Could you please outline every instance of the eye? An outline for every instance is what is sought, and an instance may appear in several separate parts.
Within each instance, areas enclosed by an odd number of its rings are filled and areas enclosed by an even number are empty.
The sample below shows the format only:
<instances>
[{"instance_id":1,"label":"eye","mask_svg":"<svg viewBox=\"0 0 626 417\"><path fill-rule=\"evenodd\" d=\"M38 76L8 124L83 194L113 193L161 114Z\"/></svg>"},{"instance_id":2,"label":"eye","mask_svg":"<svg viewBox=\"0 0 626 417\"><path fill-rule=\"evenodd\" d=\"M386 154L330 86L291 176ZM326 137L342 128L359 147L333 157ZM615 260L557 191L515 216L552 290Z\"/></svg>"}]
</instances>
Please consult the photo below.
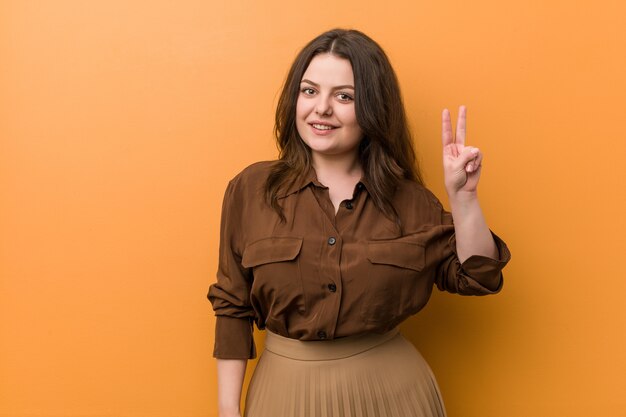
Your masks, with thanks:
<instances>
[{"instance_id":1,"label":"eye","mask_svg":"<svg viewBox=\"0 0 626 417\"><path fill-rule=\"evenodd\" d=\"M304 87L303 89L302 87L300 91L304 94L310 96L314 94L315 94L315 90L313 88L309 87Z\"/></svg>"},{"instance_id":2,"label":"eye","mask_svg":"<svg viewBox=\"0 0 626 417\"><path fill-rule=\"evenodd\" d=\"M337 96L340 101L349 102L349 101L353 101L354 99L350 94L344 93L338 93Z\"/></svg>"}]
</instances>

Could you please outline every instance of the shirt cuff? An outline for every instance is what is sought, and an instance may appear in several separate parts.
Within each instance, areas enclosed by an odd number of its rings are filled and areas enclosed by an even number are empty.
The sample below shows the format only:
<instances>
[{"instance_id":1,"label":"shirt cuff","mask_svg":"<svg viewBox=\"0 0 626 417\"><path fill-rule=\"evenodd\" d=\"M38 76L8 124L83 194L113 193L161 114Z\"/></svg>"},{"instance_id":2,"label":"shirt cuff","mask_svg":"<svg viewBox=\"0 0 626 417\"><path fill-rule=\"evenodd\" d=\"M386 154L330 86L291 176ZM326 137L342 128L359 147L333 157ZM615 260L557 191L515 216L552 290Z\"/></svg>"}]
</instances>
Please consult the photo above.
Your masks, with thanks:
<instances>
[{"instance_id":1,"label":"shirt cuff","mask_svg":"<svg viewBox=\"0 0 626 417\"><path fill-rule=\"evenodd\" d=\"M215 341L213 353L213 357L220 359L252 359L256 358L256 349L253 337L253 327L251 319L247 318L236 318L225 316L216 316Z\"/></svg>"},{"instance_id":2,"label":"shirt cuff","mask_svg":"<svg viewBox=\"0 0 626 417\"><path fill-rule=\"evenodd\" d=\"M509 261L511 257L510 251L504 241L500 239L497 235L491 232L498 251L498 257L494 259L490 257L479 255L472 255L460 264L461 274L469 281L465 284L474 288L475 292L483 294L494 294L500 291L503 285L503 281L502 270ZM449 244L456 255L456 240L454 234L450 239Z\"/></svg>"}]
</instances>

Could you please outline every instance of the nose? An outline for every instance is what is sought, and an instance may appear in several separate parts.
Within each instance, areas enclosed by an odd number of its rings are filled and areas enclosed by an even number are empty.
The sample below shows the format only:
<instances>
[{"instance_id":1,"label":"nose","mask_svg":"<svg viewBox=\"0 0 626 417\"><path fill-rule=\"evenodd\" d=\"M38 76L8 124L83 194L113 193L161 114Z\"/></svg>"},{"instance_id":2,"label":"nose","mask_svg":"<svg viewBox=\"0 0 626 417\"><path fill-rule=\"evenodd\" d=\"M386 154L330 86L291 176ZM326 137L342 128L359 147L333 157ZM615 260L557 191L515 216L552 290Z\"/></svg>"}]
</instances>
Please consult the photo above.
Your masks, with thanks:
<instances>
[{"instance_id":1,"label":"nose","mask_svg":"<svg viewBox=\"0 0 626 417\"><path fill-rule=\"evenodd\" d=\"M329 97L325 97L324 95L320 94L316 103L315 108L315 113L321 116L328 116L332 115L332 106Z\"/></svg>"}]
</instances>

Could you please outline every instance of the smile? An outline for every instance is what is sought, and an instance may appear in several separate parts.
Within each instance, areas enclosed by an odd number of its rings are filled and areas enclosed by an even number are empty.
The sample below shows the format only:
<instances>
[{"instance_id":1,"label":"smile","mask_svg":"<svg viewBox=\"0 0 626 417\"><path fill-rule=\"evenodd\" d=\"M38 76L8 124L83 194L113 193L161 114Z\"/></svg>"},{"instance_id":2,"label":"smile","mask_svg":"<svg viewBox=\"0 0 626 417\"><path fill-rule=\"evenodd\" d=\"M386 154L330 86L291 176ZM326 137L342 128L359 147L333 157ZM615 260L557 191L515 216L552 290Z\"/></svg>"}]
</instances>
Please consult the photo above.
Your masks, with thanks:
<instances>
[{"instance_id":1,"label":"smile","mask_svg":"<svg viewBox=\"0 0 626 417\"><path fill-rule=\"evenodd\" d=\"M319 130L330 130L336 128L334 127L329 125L317 124L313 123L315 124L312 124L313 127Z\"/></svg>"}]
</instances>

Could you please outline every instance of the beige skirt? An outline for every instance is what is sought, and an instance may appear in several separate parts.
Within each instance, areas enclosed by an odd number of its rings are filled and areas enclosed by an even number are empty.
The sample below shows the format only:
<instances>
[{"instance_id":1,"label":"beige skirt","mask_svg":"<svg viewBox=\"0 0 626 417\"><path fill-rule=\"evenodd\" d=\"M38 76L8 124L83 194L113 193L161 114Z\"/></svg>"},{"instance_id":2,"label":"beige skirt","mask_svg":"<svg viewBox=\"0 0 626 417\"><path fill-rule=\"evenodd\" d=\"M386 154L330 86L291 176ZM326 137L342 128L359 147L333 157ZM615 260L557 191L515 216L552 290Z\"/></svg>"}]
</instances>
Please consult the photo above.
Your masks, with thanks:
<instances>
[{"instance_id":1,"label":"beige skirt","mask_svg":"<svg viewBox=\"0 0 626 417\"><path fill-rule=\"evenodd\" d=\"M436 381L428 365L413 345L404 338L396 328L385 334L369 334L326 341L301 341L287 338L267 331L265 349L261 355L249 386L246 401L244 417L445 417L446 413Z\"/></svg>"}]
</instances>

